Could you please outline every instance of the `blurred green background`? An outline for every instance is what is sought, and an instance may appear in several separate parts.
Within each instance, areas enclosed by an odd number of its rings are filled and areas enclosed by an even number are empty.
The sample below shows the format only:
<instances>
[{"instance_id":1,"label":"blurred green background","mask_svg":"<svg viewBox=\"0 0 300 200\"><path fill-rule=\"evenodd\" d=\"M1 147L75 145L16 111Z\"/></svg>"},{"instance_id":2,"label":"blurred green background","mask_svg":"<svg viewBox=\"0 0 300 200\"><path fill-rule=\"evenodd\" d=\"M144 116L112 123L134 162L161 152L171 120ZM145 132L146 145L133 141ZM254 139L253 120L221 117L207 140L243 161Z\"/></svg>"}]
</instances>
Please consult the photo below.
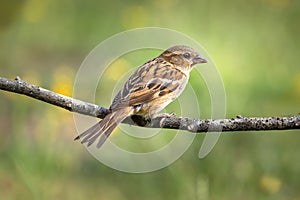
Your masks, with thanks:
<instances>
[{"instance_id":1,"label":"blurred green background","mask_svg":"<svg viewBox=\"0 0 300 200\"><path fill-rule=\"evenodd\" d=\"M14 79L17 75L24 80L66 95L72 95L73 83L77 71L85 56L99 43L114 34L133 28L149 26L157 26L173 29L187 34L204 46L216 64L224 82L227 98L227 117L234 117L239 114L247 116L276 116L295 115L300 112L300 68L298 63L300 54L300 1L293 0L215 1L203 0L199 1L155 0L142 2L137 0L123 1L119 0L107 1L33 0L21 1L14 0L0 3L0 76ZM300 162L299 131L239 132L222 134L213 151L203 160L198 159L198 151L205 135L198 134L192 145L182 157L170 166L155 172L144 174L129 174L116 171L101 164L88 153L83 146L73 140L76 134L72 113L36 100L0 90L0 199L186 199L300 199ZM103 81L109 85L116 82L123 74L157 54L144 53L130 59L123 58L113 65L120 66L117 74L112 66ZM208 92L201 92L199 103L202 109L201 117L208 118L210 114ZM111 89L100 84L101 92L105 99L102 106L109 106ZM190 80L192 84L206 90L203 82L194 71ZM169 110L176 110L176 101Z\"/></svg>"}]
</instances>

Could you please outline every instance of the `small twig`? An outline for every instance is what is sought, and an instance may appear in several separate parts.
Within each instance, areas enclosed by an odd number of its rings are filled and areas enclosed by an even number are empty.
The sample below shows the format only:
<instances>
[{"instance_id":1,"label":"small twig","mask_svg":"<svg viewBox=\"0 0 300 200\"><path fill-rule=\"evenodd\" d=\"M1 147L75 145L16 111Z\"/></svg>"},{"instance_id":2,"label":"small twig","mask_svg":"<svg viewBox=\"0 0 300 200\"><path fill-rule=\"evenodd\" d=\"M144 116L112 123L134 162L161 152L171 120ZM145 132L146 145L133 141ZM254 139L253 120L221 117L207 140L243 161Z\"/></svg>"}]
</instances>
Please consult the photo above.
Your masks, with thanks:
<instances>
[{"instance_id":1,"label":"small twig","mask_svg":"<svg viewBox=\"0 0 300 200\"><path fill-rule=\"evenodd\" d=\"M253 117L251 118L239 116L231 119L203 119L205 120L198 119L179 117L158 117L150 120L139 116L133 116L122 121L124 123L153 128L162 128L186 130L192 132L206 132L221 131L243 131L276 130L296 129L300 129L300 116L282 117ZM100 118L104 118L109 113L108 109L89 103L65 96L43 88L28 83L22 80L18 77L14 80L0 77L0 89L25 95L54 105L68 110L72 112L76 112L82 114Z\"/></svg>"}]
</instances>

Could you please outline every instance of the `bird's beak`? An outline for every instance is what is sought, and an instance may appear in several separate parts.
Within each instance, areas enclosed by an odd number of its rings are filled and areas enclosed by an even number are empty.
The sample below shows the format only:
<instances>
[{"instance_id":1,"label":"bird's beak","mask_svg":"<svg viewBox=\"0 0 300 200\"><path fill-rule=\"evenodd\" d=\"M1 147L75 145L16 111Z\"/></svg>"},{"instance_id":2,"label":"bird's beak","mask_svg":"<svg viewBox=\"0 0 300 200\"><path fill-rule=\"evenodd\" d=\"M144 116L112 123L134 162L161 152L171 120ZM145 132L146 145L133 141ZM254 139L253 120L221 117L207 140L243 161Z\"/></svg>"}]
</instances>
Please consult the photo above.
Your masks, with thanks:
<instances>
[{"instance_id":1,"label":"bird's beak","mask_svg":"<svg viewBox=\"0 0 300 200\"><path fill-rule=\"evenodd\" d=\"M193 57L193 62L194 66L196 64L204 63L207 63L208 61L200 55L196 56L194 59Z\"/></svg>"}]
</instances>

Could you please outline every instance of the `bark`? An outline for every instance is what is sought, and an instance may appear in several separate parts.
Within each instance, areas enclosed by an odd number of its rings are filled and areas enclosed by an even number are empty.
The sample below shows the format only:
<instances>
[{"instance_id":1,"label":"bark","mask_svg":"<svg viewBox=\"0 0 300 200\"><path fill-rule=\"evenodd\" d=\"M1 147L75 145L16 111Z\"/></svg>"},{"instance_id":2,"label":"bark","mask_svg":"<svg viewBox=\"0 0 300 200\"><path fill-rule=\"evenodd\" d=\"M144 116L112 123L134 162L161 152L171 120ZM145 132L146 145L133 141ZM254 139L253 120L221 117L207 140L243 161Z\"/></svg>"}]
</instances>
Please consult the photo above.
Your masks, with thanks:
<instances>
[{"instance_id":1,"label":"bark","mask_svg":"<svg viewBox=\"0 0 300 200\"><path fill-rule=\"evenodd\" d=\"M145 118L141 116L131 116L123 121L123 123L153 128L162 128L186 130L192 132L203 132L226 131L251 131L274 130L300 129L300 116L278 117L251 117L237 116L236 118L228 119L199 119L180 117L158 117L151 119ZM0 77L0 89L3 90L28 96L65 109L70 111L103 119L109 112L108 108L101 107L97 105L75 99L70 97L55 93L55 92L33 85L22 80L18 77L13 80Z\"/></svg>"}]
</instances>

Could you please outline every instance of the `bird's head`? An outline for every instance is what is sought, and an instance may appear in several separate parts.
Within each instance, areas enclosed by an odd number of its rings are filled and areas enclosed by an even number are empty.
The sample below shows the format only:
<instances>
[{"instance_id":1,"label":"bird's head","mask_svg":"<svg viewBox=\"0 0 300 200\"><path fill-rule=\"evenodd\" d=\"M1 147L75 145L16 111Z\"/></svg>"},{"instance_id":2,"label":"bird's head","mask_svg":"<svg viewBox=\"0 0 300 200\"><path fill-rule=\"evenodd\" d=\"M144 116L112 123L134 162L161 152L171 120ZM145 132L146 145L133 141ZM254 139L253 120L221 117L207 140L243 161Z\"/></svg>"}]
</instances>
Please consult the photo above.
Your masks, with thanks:
<instances>
[{"instance_id":1,"label":"bird's head","mask_svg":"<svg viewBox=\"0 0 300 200\"><path fill-rule=\"evenodd\" d=\"M186 68L188 69L186 70L191 70L194 65L203 63L207 63L207 60L200 55L200 54L190 47L186 46L174 46L170 48L169 48L163 52L160 56L161 57L165 60L171 63L177 67Z\"/></svg>"}]
</instances>

